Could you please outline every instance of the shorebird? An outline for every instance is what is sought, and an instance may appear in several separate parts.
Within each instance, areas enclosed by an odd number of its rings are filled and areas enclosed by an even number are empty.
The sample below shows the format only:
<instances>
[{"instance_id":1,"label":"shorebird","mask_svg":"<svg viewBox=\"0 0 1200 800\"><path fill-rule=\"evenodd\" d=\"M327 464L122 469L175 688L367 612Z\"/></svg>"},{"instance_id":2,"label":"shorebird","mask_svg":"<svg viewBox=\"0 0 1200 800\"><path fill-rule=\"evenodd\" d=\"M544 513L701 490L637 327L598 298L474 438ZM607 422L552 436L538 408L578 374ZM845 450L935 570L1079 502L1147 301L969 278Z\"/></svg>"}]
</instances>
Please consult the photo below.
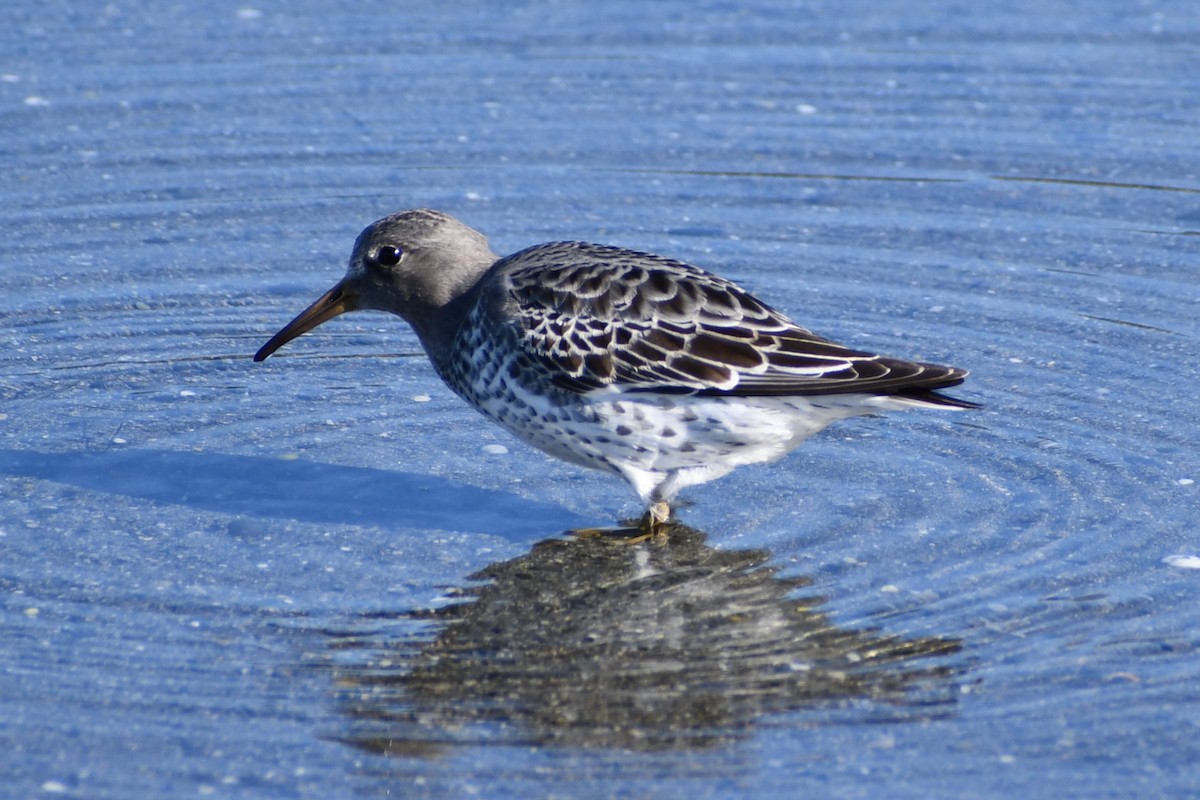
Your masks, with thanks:
<instances>
[{"instance_id":1,"label":"shorebird","mask_svg":"<svg viewBox=\"0 0 1200 800\"><path fill-rule=\"evenodd\" d=\"M837 419L909 408L967 409L978 406L936 391L963 383L967 370L892 358L852 349L814 334L726 279L681 261L618 247L572 241L538 244L501 259L492 252L484 235L447 214L422 208L392 214L369 225L357 238L345 277L265 343L253 360L262 361L287 342L342 313L366 308L394 313L412 325L436 371L451 390L520 439L564 461L617 474L630 484L647 509L641 525L650 529L668 521L671 501L680 489L719 478L740 466L776 460Z\"/></svg>"}]
</instances>

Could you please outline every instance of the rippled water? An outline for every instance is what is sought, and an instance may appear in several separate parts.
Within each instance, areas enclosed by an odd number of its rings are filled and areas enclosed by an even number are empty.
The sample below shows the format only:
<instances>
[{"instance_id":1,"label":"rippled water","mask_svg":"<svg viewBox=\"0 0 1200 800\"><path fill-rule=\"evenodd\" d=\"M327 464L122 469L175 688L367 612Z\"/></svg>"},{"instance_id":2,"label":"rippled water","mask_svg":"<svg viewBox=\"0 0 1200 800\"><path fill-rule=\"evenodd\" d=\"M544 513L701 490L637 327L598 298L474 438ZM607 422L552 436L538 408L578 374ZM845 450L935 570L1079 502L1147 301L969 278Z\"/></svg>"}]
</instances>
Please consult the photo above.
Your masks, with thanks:
<instances>
[{"instance_id":1,"label":"rippled water","mask_svg":"<svg viewBox=\"0 0 1200 800\"><path fill-rule=\"evenodd\" d=\"M1027 3L995 8L873 4L579 4L371 6L98 7L12 2L0 13L4 247L0 320L0 767L14 796L650 796L1114 797L1199 794L1200 540L1197 536L1200 221L1196 142L1200 10L1187 3ZM913 413L841 423L783 461L694 488L668 543L564 538L563 530L609 523L639 510L623 484L546 459L494 429L440 386L406 326L381 314L343 317L256 366L249 354L337 277L359 228L392 209L440 207L488 233L498 253L564 237L612 242L686 259L731 277L821 333L866 349L966 366L974 373L960 395L985 405L972 414Z\"/></svg>"},{"instance_id":2,"label":"rippled water","mask_svg":"<svg viewBox=\"0 0 1200 800\"><path fill-rule=\"evenodd\" d=\"M457 603L423 616L437 621L436 638L402 636L384 646L387 627L343 637L339 652L372 649L371 657L336 665L345 713L356 721L347 740L371 751L423 754L430 745L462 742L555 744L652 750L713 745L746 737L759 717L794 710L854 709L856 705L883 719L932 719L952 715L957 694L953 668L925 661L961 649L957 640L930 638L910 640L872 630L840 629L819 611L821 597L792 596L808 579L780 579L767 550L719 550L706 545L704 534L678 525L641 548L610 540L543 541L525 556L492 565L471 578L482 582ZM823 721L840 721L836 712Z\"/></svg>"}]
</instances>

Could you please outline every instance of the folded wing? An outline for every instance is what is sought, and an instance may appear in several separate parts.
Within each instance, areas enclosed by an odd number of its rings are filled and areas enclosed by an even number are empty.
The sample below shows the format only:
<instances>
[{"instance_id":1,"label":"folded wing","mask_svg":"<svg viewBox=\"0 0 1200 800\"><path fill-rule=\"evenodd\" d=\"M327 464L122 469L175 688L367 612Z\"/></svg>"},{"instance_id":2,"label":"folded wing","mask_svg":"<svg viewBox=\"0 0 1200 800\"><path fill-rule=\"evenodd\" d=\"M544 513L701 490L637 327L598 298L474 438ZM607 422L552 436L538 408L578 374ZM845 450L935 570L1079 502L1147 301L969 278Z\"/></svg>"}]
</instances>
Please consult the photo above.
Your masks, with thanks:
<instances>
[{"instance_id":1,"label":"folded wing","mask_svg":"<svg viewBox=\"0 0 1200 800\"><path fill-rule=\"evenodd\" d=\"M682 262L614 247L574 242L542 244L518 254L525 266L508 272L505 259L496 265L498 302L523 347L562 388L579 393L609 390L744 396L812 395L848 393L898 394L947 405L971 405L934 394L932 390L961 384L968 372L956 368L878 356L829 341L796 324L729 281Z\"/></svg>"}]
</instances>

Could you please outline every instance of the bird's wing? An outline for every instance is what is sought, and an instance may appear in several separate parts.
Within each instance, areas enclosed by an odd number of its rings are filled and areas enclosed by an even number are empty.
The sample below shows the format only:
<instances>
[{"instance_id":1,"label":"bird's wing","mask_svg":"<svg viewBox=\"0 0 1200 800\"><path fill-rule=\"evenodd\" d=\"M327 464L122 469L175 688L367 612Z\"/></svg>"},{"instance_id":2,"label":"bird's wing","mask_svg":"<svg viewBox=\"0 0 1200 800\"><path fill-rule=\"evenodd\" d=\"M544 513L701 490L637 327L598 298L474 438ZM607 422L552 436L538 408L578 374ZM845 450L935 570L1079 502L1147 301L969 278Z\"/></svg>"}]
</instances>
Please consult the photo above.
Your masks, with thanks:
<instances>
[{"instance_id":1,"label":"bird's wing","mask_svg":"<svg viewBox=\"0 0 1200 800\"><path fill-rule=\"evenodd\" d=\"M504 259L495 266L494 298L525 352L536 359L559 387L581 394L605 389L722 395L812 395L853 392L922 395L931 390L962 383L966 370L889 358L851 349L805 330L729 281L682 262L620 248L575 242L538 245Z\"/></svg>"}]
</instances>

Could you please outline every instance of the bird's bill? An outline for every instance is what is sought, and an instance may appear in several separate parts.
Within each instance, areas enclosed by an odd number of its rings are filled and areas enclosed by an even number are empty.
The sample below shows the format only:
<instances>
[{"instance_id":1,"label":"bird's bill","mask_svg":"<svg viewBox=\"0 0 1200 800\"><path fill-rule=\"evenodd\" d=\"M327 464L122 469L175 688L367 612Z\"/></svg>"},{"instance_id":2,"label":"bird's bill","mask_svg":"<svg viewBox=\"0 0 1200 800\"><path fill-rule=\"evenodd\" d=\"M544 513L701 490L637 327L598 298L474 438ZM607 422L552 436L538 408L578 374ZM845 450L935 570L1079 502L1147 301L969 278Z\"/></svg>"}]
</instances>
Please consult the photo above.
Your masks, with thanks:
<instances>
[{"instance_id":1,"label":"bird's bill","mask_svg":"<svg viewBox=\"0 0 1200 800\"><path fill-rule=\"evenodd\" d=\"M259 349L253 359L256 363L262 361L288 342L329 320L346 312L357 309L358 296L346 285L346 281L341 281L319 298L290 322Z\"/></svg>"}]
</instances>

